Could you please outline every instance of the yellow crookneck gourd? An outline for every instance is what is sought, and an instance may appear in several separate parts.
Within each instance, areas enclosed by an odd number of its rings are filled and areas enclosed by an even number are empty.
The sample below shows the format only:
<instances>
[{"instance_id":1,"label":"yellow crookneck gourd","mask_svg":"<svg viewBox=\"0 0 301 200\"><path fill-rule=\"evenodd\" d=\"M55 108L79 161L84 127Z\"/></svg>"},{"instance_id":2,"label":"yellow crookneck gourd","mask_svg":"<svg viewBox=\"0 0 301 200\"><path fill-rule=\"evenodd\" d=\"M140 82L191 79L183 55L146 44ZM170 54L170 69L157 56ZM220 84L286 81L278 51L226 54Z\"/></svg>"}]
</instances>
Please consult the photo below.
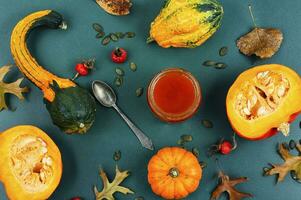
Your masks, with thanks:
<instances>
[{"instance_id":1,"label":"yellow crookneck gourd","mask_svg":"<svg viewBox=\"0 0 301 200\"><path fill-rule=\"evenodd\" d=\"M51 10L43 10L31 14L22 19L15 27L11 36L11 52L16 64L26 77L32 81L35 85L41 89L44 94L44 101L52 119L53 123L66 133L85 133L92 125L95 119L96 104L94 99L88 91L80 87L75 83L69 79L61 78L49 72L39 65L34 57L30 53L27 47L26 40L29 34L32 29L44 26L53 29L65 29L67 26L60 14Z\"/></svg>"},{"instance_id":2,"label":"yellow crookneck gourd","mask_svg":"<svg viewBox=\"0 0 301 200\"><path fill-rule=\"evenodd\" d=\"M73 87L77 85L70 80L57 77L57 76L49 72L39 65L35 59L29 53L26 42L27 37L30 30L38 26L43 25L40 23L45 23L41 19L49 20L53 14L51 10L46 10L44 11L36 12L26 17L18 23L15 27L11 36L11 51L17 65L22 72L38 87L42 90L44 94L44 98L49 101L53 101L55 97L55 93L50 86L54 80L60 88L64 88ZM58 28L63 28L66 26L63 21L58 21L61 19L57 18L53 18L53 20L59 20L57 21L50 21L46 24L51 26L50 27L56 23L61 22Z\"/></svg>"},{"instance_id":3,"label":"yellow crookneck gourd","mask_svg":"<svg viewBox=\"0 0 301 200\"><path fill-rule=\"evenodd\" d=\"M223 8L219 2L215 0L167 0L159 15L156 18L151 24L150 36L147 41L148 42L156 41L160 46L165 48L174 47L178 47L193 48L201 45L216 32L220 25L223 15Z\"/></svg>"},{"instance_id":4,"label":"yellow crookneck gourd","mask_svg":"<svg viewBox=\"0 0 301 200\"><path fill-rule=\"evenodd\" d=\"M10 200L47 200L57 187L60 181L62 174L62 163L60 151L56 145L47 134L38 128L26 125L28 126L17 126L0 133L0 180L4 185L7 195Z\"/></svg>"}]
</instances>

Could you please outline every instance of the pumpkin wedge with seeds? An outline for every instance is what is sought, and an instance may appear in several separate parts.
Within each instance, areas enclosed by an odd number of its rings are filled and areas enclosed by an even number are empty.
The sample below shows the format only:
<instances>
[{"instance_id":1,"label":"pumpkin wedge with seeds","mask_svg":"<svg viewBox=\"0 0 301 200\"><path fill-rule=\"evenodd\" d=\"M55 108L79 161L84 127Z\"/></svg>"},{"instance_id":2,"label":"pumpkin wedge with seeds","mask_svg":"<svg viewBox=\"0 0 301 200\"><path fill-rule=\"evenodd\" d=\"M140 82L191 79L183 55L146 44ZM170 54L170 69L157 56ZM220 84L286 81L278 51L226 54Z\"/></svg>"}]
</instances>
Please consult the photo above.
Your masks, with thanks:
<instances>
[{"instance_id":1,"label":"pumpkin wedge with seeds","mask_svg":"<svg viewBox=\"0 0 301 200\"><path fill-rule=\"evenodd\" d=\"M241 136L248 139L253 140L263 139L271 136L280 131L286 136L289 134L289 123L292 122L301 111L301 103L299 99L301 95L301 80L299 75L291 69L285 66L277 64L270 64L254 67L244 72L238 77L229 90L226 101L227 113L229 120L234 130Z\"/></svg>"}]
</instances>

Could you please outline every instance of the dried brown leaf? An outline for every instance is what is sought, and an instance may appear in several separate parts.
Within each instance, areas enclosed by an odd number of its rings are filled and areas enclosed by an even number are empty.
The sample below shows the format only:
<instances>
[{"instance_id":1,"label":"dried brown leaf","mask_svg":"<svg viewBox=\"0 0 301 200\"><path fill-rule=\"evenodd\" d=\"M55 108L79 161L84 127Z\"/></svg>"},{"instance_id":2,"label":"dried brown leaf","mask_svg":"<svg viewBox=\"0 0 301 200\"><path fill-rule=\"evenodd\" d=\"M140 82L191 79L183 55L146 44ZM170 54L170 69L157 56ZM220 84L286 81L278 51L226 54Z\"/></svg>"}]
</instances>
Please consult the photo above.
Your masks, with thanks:
<instances>
[{"instance_id":1,"label":"dried brown leaf","mask_svg":"<svg viewBox=\"0 0 301 200\"><path fill-rule=\"evenodd\" d=\"M126 15L130 13L130 9L132 5L131 1L129 0L96 0L96 3L108 13L114 15Z\"/></svg>"},{"instance_id":2,"label":"dried brown leaf","mask_svg":"<svg viewBox=\"0 0 301 200\"><path fill-rule=\"evenodd\" d=\"M217 200L223 192L227 192L230 200L239 200L245 198L252 197L252 195L247 193L244 193L240 192L233 187L236 185L245 182L249 179L245 178L247 177L243 177L235 179L231 179L221 171L220 170L219 175L220 183L212 193L211 196L210 200Z\"/></svg>"},{"instance_id":3,"label":"dried brown leaf","mask_svg":"<svg viewBox=\"0 0 301 200\"><path fill-rule=\"evenodd\" d=\"M96 186L94 186L94 191L96 198L96 200L115 200L114 196L114 193L119 192L125 194L133 194L134 192L127 188L119 185L129 176L129 172L127 171L125 171L121 172L118 167L117 165L116 167L116 174L114 180L110 183L105 172L101 169L99 174L103 182L103 190L100 192L98 191Z\"/></svg>"},{"instance_id":4,"label":"dried brown leaf","mask_svg":"<svg viewBox=\"0 0 301 200\"><path fill-rule=\"evenodd\" d=\"M9 94L8 93L12 94L16 96L21 100L25 99L24 98L22 94L22 93L27 92L28 92L28 88L27 87L21 88L20 85L23 79L24 78L21 78L14 82L10 83L5 83L3 80L6 75L11 69L12 66L8 66L8 65L0 68L0 111L8 108L6 103L5 100L5 94Z\"/></svg>"},{"instance_id":5,"label":"dried brown leaf","mask_svg":"<svg viewBox=\"0 0 301 200\"><path fill-rule=\"evenodd\" d=\"M277 183L283 181L287 174L292 171L295 173L297 179L301 179L301 156L293 156L289 151L286 147L285 149L284 143L283 143L279 145L279 147L278 152L284 161L284 164L272 165L272 168L266 171L265 174L270 176L273 175L278 175ZM301 146L300 144L296 144L296 146L295 148L299 151L297 152L301 153Z\"/></svg>"},{"instance_id":6,"label":"dried brown leaf","mask_svg":"<svg viewBox=\"0 0 301 200\"><path fill-rule=\"evenodd\" d=\"M266 29L262 28L254 28L252 31L245 35L240 38L237 42L237 46L242 53L248 56L250 56L254 54L259 57L263 59L272 57L279 49L283 40L283 35L281 31L279 29L271 28Z\"/></svg>"}]
</instances>

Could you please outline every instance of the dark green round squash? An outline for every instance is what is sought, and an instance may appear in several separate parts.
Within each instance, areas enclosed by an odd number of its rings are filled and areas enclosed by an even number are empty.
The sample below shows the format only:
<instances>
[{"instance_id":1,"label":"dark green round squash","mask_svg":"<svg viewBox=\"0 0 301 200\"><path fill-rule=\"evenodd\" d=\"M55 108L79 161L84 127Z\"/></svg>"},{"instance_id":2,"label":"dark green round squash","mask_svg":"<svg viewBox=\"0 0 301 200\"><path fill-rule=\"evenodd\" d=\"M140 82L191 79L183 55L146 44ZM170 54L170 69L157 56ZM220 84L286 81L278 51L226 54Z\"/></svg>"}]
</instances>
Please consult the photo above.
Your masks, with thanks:
<instances>
[{"instance_id":1,"label":"dark green round squash","mask_svg":"<svg viewBox=\"0 0 301 200\"><path fill-rule=\"evenodd\" d=\"M51 73L43 68L30 53L26 44L26 40L31 30L40 27L47 27L51 29L66 29L66 24L60 14L51 10L44 10L36 12L30 14L21 20L15 27L11 36L11 52L16 64L26 77L33 82L36 86L40 88L44 94L44 101L52 119L53 123L66 133L86 133L92 125L95 119L96 106L95 100L88 91L80 87L70 79L61 78Z\"/></svg>"},{"instance_id":2,"label":"dark green round squash","mask_svg":"<svg viewBox=\"0 0 301 200\"><path fill-rule=\"evenodd\" d=\"M62 130L67 133L85 133L92 125L95 119L96 105L94 98L88 91L78 86L63 89L58 86L55 81L52 88L55 92L55 97L54 101L50 102L46 100L44 101L52 119L53 123L59 127Z\"/></svg>"}]
</instances>

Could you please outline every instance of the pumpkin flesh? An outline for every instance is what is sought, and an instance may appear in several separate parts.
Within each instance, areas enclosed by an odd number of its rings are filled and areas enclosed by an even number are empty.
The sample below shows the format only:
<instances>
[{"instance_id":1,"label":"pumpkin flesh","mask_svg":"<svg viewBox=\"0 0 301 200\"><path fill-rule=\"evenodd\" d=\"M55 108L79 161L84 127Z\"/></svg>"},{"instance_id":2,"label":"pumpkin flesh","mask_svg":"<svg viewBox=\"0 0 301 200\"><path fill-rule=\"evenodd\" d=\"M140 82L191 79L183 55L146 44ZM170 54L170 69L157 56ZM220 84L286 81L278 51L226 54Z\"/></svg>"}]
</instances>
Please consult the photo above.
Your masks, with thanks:
<instances>
[{"instance_id":1,"label":"pumpkin flesh","mask_svg":"<svg viewBox=\"0 0 301 200\"><path fill-rule=\"evenodd\" d=\"M17 126L7 130L0 134L0 181L3 182L7 195L9 199L18 200L37 200L48 199L59 184L62 174L62 163L60 151L52 140L41 130L32 126Z\"/></svg>"},{"instance_id":2,"label":"pumpkin flesh","mask_svg":"<svg viewBox=\"0 0 301 200\"><path fill-rule=\"evenodd\" d=\"M242 73L236 80L229 90L226 102L228 118L234 130L241 136L251 140L263 139L271 136L278 132L277 130L287 134L289 130L289 124L301 110L301 105L298 99L301 94L301 81L299 75L289 68L282 65L274 64L270 64L252 68Z\"/></svg>"},{"instance_id":3,"label":"pumpkin flesh","mask_svg":"<svg viewBox=\"0 0 301 200\"><path fill-rule=\"evenodd\" d=\"M178 147L167 147L157 151L159 152L150 159L148 166L148 181L154 193L166 199L180 199L184 198L197 189L202 176L202 170L200 165L198 161L194 155L190 152Z\"/></svg>"}]
</instances>

